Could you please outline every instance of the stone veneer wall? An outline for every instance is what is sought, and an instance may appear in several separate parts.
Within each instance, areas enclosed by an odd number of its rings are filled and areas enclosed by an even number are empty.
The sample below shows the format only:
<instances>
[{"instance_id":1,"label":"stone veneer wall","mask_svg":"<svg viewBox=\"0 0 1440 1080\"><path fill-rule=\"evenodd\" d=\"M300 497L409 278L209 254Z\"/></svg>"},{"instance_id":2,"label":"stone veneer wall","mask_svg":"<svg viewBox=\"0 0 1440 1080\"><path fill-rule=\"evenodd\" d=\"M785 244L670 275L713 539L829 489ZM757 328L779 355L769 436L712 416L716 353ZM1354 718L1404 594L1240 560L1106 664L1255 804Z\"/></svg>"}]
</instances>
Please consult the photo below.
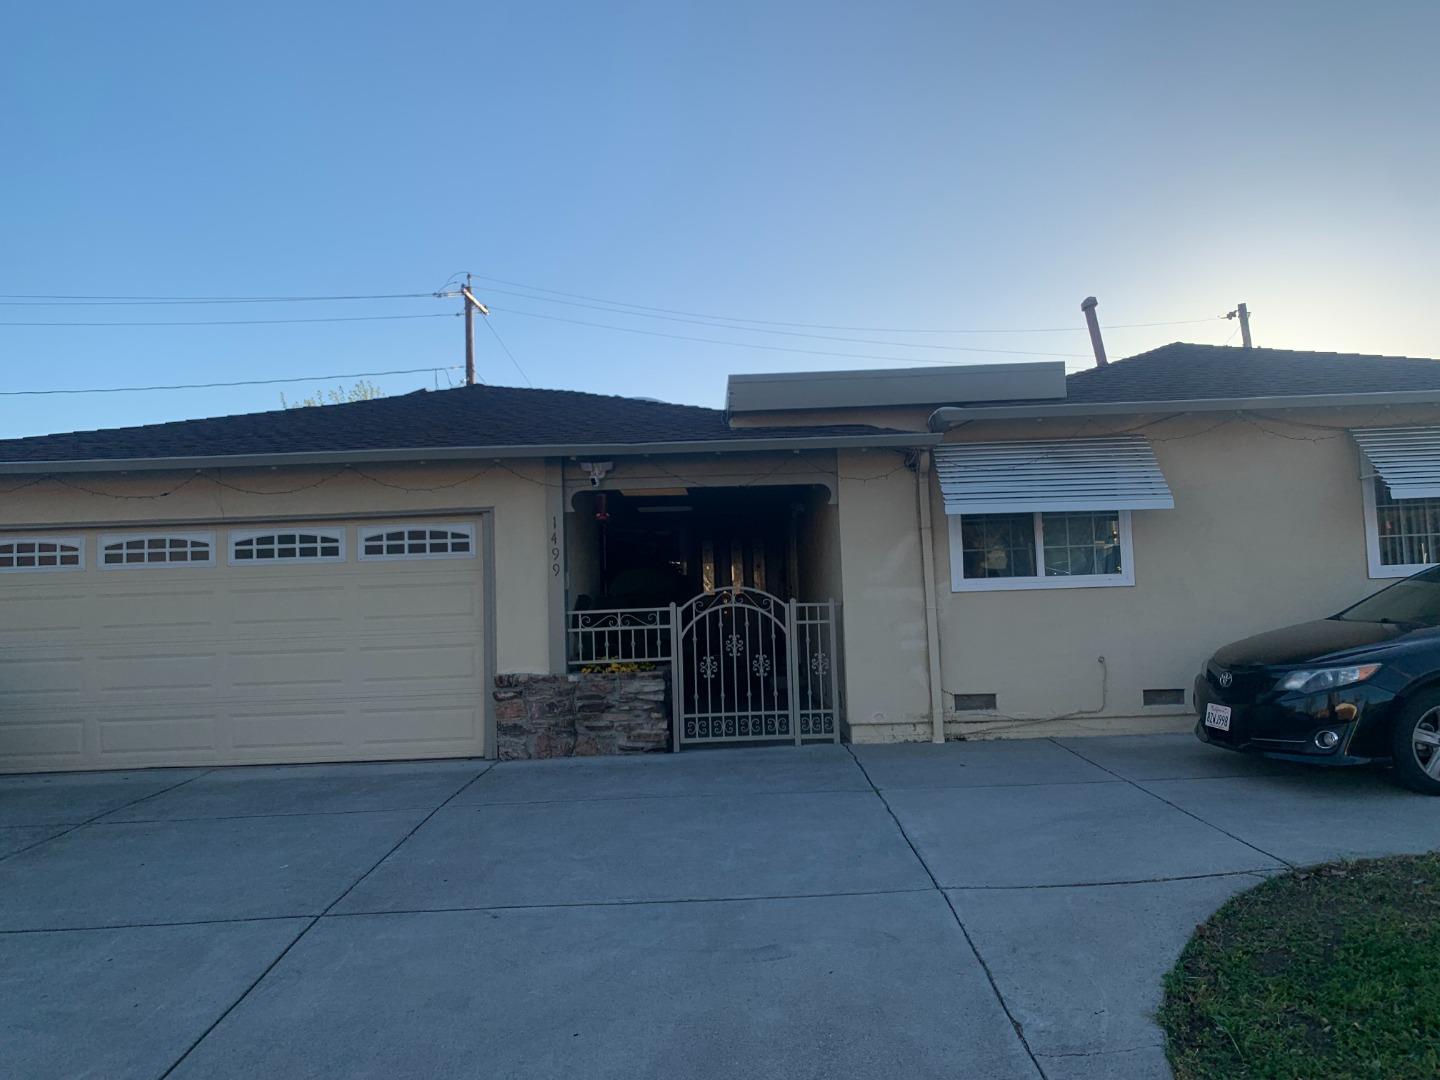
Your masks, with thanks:
<instances>
[{"instance_id":1,"label":"stone veneer wall","mask_svg":"<svg viewBox=\"0 0 1440 1080\"><path fill-rule=\"evenodd\" d=\"M505 760L640 753L669 750L671 726L669 670L651 672L587 674L502 674L495 677L493 694L496 708L498 759Z\"/></svg>"}]
</instances>

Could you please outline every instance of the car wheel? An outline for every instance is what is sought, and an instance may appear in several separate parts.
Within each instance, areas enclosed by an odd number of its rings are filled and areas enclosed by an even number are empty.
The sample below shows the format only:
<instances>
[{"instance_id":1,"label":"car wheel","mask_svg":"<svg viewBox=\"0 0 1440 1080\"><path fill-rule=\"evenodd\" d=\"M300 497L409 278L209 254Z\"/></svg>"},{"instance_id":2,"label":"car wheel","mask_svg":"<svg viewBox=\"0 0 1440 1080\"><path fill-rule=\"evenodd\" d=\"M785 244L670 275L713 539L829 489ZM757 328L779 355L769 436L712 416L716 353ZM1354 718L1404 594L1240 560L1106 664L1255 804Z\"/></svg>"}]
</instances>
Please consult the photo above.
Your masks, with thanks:
<instances>
[{"instance_id":1,"label":"car wheel","mask_svg":"<svg viewBox=\"0 0 1440 1080\"><path fill-rule=\"evenodd\" d=\"M1419 694L1403 708L1397 718L1392 738L1393 765L1397 778L1408 787L1425 794L1440 795L1440 691L1434 690Z\"/></svg>"}]
</instances>

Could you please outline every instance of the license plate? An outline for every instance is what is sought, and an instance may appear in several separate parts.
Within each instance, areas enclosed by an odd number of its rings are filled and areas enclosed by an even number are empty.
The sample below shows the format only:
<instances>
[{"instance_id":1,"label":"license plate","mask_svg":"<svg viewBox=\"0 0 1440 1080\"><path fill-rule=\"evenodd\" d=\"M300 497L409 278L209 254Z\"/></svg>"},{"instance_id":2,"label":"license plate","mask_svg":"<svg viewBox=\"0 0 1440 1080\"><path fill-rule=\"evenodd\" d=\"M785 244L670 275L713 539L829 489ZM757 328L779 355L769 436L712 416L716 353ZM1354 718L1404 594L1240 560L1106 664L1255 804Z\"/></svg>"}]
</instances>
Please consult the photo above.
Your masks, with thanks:
<instances>
[{"instance_id":1,"label":"license plate","mask_svg":"<svg viewBox=\"0 0 1440 1080\"><path fill-rule=\"evenodd\" d=\"M1204 726L1222 731L1229 731L1231 725L1232 707L1224 705L1209 703L1206 707L1204 719Z\"/></svg>"}]
</instances>

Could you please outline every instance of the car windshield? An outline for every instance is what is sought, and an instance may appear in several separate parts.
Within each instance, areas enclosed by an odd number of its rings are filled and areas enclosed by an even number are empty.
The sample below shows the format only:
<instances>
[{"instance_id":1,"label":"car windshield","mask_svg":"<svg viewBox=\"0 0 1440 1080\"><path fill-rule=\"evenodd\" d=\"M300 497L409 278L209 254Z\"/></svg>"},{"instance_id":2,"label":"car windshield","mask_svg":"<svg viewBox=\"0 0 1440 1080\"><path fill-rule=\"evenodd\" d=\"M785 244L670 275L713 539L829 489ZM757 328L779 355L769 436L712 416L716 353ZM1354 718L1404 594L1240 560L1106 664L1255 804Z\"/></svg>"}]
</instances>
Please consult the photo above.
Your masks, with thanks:
<instances>
[{"instance_id":1,"label":"car windshield","mask_svg":"<svg viewBox=\"0 0 1440 1080\"><path fill-rule=\"evenodd\" d=\"M1405 579L1363 600L1340 613L1337 618L1351 621L1388 622L1433 626L1440 625L1440 566Z\"/></svg>"}]
</instances>

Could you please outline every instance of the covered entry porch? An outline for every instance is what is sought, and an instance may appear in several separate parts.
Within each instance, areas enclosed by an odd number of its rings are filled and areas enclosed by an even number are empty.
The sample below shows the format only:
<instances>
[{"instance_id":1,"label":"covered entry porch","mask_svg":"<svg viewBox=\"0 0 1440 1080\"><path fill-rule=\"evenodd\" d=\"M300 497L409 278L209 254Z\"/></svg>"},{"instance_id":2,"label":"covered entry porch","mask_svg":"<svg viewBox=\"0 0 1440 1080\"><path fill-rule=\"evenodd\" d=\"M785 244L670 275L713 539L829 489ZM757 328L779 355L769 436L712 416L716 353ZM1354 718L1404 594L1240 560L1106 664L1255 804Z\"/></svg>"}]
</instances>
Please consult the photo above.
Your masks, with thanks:
<instances>
[{"instance_id":1,"label":"covered entry porch","mask_svg":"<svg viewBox=\"0 0 1440 1080\"><path fill-rule=\"evenodd\" d=\"M567 586L566 645L568 669L582 673L662 671L669 674L672 749L705 744L838 742L843 720L838 616L839 550L834 509L825 485L703 486L640 487L578 492L567 515Z\"/></svg>"}]
</instances>

